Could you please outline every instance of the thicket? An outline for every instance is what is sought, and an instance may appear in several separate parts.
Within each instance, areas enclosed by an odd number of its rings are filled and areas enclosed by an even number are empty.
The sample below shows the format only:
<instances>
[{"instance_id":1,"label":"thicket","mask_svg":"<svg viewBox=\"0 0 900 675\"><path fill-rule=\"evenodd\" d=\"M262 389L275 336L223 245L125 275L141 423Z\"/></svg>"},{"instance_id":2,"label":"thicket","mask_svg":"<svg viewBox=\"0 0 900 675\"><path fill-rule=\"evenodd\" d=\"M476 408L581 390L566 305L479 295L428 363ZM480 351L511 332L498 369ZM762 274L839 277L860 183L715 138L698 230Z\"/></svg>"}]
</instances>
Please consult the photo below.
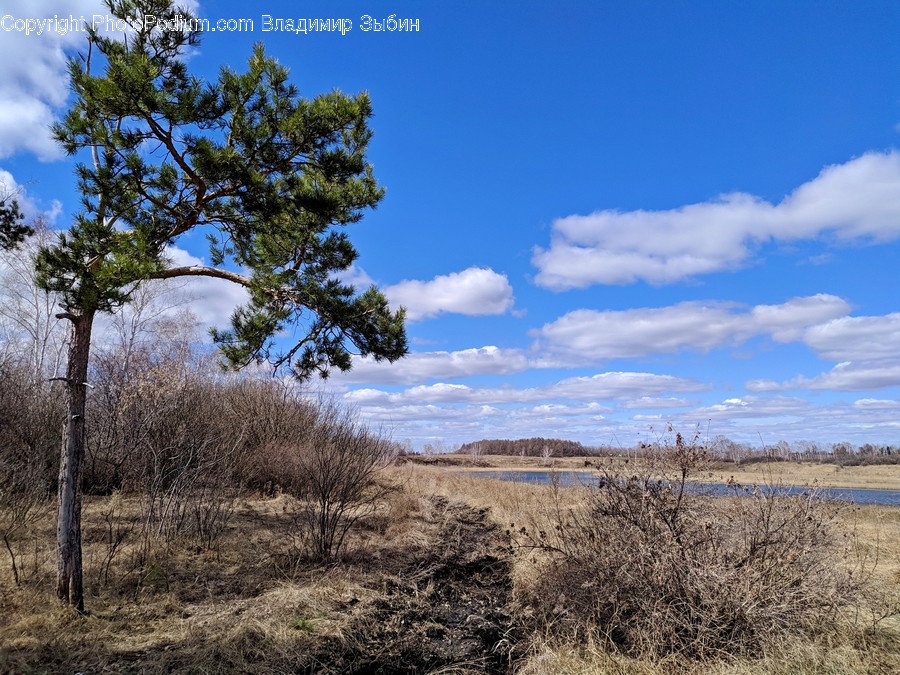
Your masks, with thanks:
<instances>
[{"instance_id":1,"label":"thicket","mask_svg":"<svg viewBox=\"0 0 900 675\"><path fill-rule=\"evenodd\" d=\"M599 487L586 488L578 500L556 488L544 522L515 529L519 544L534 555L536 572L520 586L518 601L535 632L567 642L594 641L631 656L699 660L736 656L758 656L777 638L840 633L841 620L859 613L864 603L865 562L850 557L853 549L837 519L845 506L824 500L813 488L803 495L790 495L774 486L733 486L734 499L705 497L688 489L690 479L703 470L708 457L706 450L677 436L674 445L657 448L657 463L642 463L630 473L603 468Z\"/></svg>"},{"instance_id":2,"label":"thicket","mask_svg":"<svg viewBox=\"0 0 900 675\"><path fill-rule=\"evenodd\" d=\"M180 540L202 549L215 549L232 516L237 498L250 491L289 495L285 508L293 512L299 555L328 560L340 554L349 529L391 488L379 478L379 470L393 459L397 449L385 434L368 428L349 411L332 402L312 399L292 381L223 373L214 355L203 349L194 328L197 320L183 309L184 298L178 288L147 285L128 308L103 327L88 376L87 445L81 480L85 497L118 495L139 502L139 516L125 519L116 499L97 527L105 533L106 557L98 574L103 577L126 544L139 544L138 566L150 565L154 547ZM29 284L28 248L0 259L0 281L23 300L36 299L48 304L42 316L5 301L0 312L3 349L0 353L0 541L18 584L21 554L31 543L29 525L52 509L56 496L65 409L64 385L56 379L66 335L53 317L53 303Z\"/></svg>"}]
</instances>

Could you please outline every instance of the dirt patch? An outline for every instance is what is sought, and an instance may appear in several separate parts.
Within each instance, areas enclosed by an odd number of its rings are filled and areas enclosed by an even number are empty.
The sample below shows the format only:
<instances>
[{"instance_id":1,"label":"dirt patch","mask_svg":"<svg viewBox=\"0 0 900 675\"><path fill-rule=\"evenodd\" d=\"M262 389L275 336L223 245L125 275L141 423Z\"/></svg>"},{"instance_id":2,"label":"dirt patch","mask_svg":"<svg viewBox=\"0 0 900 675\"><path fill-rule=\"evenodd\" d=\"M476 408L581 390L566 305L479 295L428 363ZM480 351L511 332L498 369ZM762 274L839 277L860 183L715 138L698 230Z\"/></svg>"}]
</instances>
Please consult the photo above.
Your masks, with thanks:
<instances>
[{"instance_id":1,"label":"dirt patch","mask_svg":"<svg viewBox=\"0 0 900 675\"><path fill-rule=\"evenodd\" d=\"M443 672L500 673L513 672L510 663L514 639L508 606L512 585L510 576L511 560L508 540L488 518L486 509L477 509L432 496L431 505L436 516L431 545L408 553L400 560L395 574L385 580L382 594L367 607L356 608L355 617L341 640L336 640L317 659L316 672L353 673L425 673L439 670Z\"/></svg>"}]
</instances>

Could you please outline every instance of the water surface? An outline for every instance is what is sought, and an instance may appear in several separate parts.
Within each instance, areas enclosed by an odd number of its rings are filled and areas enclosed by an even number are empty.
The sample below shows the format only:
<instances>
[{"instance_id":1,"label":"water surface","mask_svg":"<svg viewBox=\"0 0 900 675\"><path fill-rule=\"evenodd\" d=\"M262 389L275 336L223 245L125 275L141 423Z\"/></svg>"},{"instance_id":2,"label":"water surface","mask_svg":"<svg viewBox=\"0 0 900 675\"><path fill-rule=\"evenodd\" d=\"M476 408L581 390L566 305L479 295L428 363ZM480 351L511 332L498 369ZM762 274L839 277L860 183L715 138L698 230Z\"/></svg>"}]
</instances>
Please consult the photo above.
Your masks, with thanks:
<instances>
[{"instance_id":1,"label":"water surface","mask_svg":"<svg viewBox=\"0 0 900 675\"><path fill-rule=\"evenodd\" d=\"M585 485L598 485L601 477L590 472L541 470L523 471L484 470L464 472L466 475L537 484L549 484L554 474L562 486ZM818 488L819 492L826 498L845 501L857 504L873 504L895 506L900 506L900 490L865 489L849 488ZM688 491L693 494L704 494L714 496L725 496L742 493L731 486L720 483L708 483L698 482L689 484ZM799 486L780 486L767 488L763 485L761 489L776 490L783 494L801 495L807 493L810 488Z\"/></svg>"}]
</instances>

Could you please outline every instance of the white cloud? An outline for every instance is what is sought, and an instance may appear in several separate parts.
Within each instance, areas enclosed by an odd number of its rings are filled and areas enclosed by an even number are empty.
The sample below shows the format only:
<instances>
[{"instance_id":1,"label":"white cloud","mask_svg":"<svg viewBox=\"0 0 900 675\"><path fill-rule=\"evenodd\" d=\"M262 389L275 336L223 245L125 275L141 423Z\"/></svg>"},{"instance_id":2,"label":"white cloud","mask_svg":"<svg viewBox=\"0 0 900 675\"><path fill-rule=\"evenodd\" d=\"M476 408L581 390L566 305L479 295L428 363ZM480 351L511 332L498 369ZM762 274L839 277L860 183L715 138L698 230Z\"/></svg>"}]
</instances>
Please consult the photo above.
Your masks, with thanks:
<instances>
[{"instance_id":1,"label":"white cloud","mask_svg":"<svg viewBox=\"0 0 900 675\"><path fill-rule=\"evenodd\" d=\"M0 61L3 65L3 77L0 81L0 159L22 151L32 153L42 160L53 160L62 156L62 151L51 137L50 128L70 92L65 57L85 45L86 34L79 23L83 16L89 23L94 15L106 16L109 12L102 0L71 0L64 4L55 0L11 0L4 4L2 16L8 16L0 44ZM39 35L36 30L30 34L18 29L27 20L47 20L56 17L58 21L45 24ZM197 11L198 3L192 0L186 5L193 11ZM77 30L71 28L70 24L79 26Z\"/></svg>"},{"instance_id":2,"label":"white cloud","mask_svg":"<svg viewBox=\"0 0 900 675\"><path fill-rule=\"evenodd\" d=\"M0 167L0 199L13 198L17 201L21 211L26 220L38 217L42 217L48 225L52 225L62 209L61 203L57 200L53 200L50 208L45 210L41 209L28 193L25 187L17 183L12 174Z\"/></svg>"},{"instance_id":3,"label":"white cloud","mask_svg":"<svg viewBox=\"0 0 900 675\"><path fill-rule=\"evenodd\" d=\"M443 383L415 387L396 392L373 389L363 389L347 392L343 398L371 423L390 425L395 438L414 438L419 444L440 438L452 444L483 438L519 438L551 435L556 437L579 439L589 443L618 443L616 439L630 437L633 429L607 417L616 410L616 401L655 397L662 393L700 390L707 387L695 381L648 373L608 372L589 377L570 378L546 386L527 388L481 388Z\"/></svg>"},{"instance_id":4,"label":"white cloud","mask_svg":"<svg viewBox=\"0 0 900 675\"><path fill-rule=\"evenodd\" d=\"M555 358L561 362L584 363L585 359L628 358L660 353L673 353L688 349L704 351L726 344L738 344L755 335L767 334L777 341L786 342L801 339L804 329L847 314L851 307L842 299L832 295L821 294L813 296L793 298L779 305L758 305L745 312L736 311L733 306L723 303L684 302L673 306L612 311L578 310L569 313L535 331L538 338L536 345L551 361Z\"/></svg>"},{"instance_id":5,"label":"white cloud","mask_svg":"<svg viewBox=\"0 0 900 675\"><path fill-rule=\"evenodd\" d=\"M342 271L335 276L343 283L351 285L355 288L361 290L366 290L369 286L373 285L374 281L362 267L353 264L347 269Z\"/></svg>"},{"instance_id":6,"label":"white cloud","mask_svg":"<svg viewBox=\"0 0 900 675\"><path fill-rule=\"evenodd\" d=\"M861 391L900 386L900 312L881 316L843 317L809 327L802 334L802 340L822 358L839 362L830 370L813 377L800 376L781 382L766 379L747 382L746 387L752 391L779 391L807 389L845 391Z\"/></svg>"},{"instance_id":7,"label":"white cloud","mask_svg":"<svg viewBox=\"0 0 900 675\"><path fill-rule=\"evenodd\" d=\"M503 411L487 406L469 406L461 407L410 404L404 405L358 406L359 411L366 420L392 426L412 422L420 422L430 429L429 433L433 438L436 433L443 437L446 433L441 433L435 425L440 424L444 432L448 421L467 425L481 418L492 418L505 415Z\"/></svg>"},{"instance_id":8,"label":"white cloud","mask_svg":"<svg viewBox=\"0 0 900 675\"><path fill-rule=\"evenodd\" d=\"M395 363L377 362L371 357L359 357L354 359L352 370L346 373L337 373L331 378L346 383L412 384L432 379L449 379L487 374L498 375L517 373L526 370L529 366L528 360L523 352L517 349L502 349L494 346L453 351L413 352Z\"/></svg>"},{"instance_id":9,"label":"white cloud","mask_svg":"<svg viewBox=\"0 0 900 675\"><path fill-rule=\"evenodd\" d=\"M809 409L809 402L800 398L784 397L765 398L753 396L748 396L740 398L731 398L707 407L702 407L692 412L692 415L717 420L722 419L727 420L741 418L747 418L802 415Z\"/></svg>"},{"instance_id":10,"label":"white cloud","mask_svg":"<svg viewBox=\"0 0 900 675\"><path fill-rule=\"evenodd\" d=\"M55 113L64 103L69 92L65 50L75 49L83 43L86 34L82 31L45 31L40 35L26 35L25 31L11 30L5 32L0 43L0 60L3 64L4 75L0 83L0 157L8 156L20 151L32 152L44 160L57 159L63 154L51 137L49 128L55 118ZM4 7L4 14L18 19L44 19L59 15L62 8L59 3L48 0L28 1L14 0ZM102 0L76 0L65 5L66 16L90 16L105 10Z\"/></svg>"},{"instance_id":11,"label":"white cloud","mask_svg":"<svg viewBox=\"0 0 900 675\"><path fill-rule=\"evenodd\" d=\"M896 400L874 399L867 398L857 400L853 403L854 407L869 410L900 410L900 401Z\"/></svg>"},{"instance_id":12,"label":"white cloud","mask_svg":"<svg viewBox=\"0 0 900 675\"><path fill-rule=\"evenodd\" d=\"M508 413L511 417L522 418L535 418L542 421L546 424L549 420L567 418L587 416L594 420L604 420L604 414L610 412L611 408L599 404L595 402L590 402L585 404L543 404L517 409Z\"/></svg>"},{"instance_id":13,"label":"white cloud","mask_svg":"<svg viewBox=\"0 0 900 675\"><path fill-rule=\"evenodd\" d=\"M708 387L694 380L665 375L636 372L607 372L589 376L568 378L547 386L526 388L482 388L459 384L437 383L429 385L421 385L393 393L371 388L350 391L344 396L347 401L357 405L400 405L448 403L477 405L525 403L560 400L601 401L657 396L666 393L700 391Z\"/></svg>"},{"instance_id":14,"label":"white cloud","mask_svg":"<svg viewBox=\"0 0 900 675\"><path fill-rule=\"evenodd\" d=\"M184 277L182 291L191 298L184 306L193 312L203 328L228 326L234 310L249 299L247 291L241 286L225 280L207 277ZM174 266L184 266L205 264L203 260L177 247L167 247L166 254Z\"/></svg>"},{"instance_id":15,"label":"white cloud","mask_svg":"<svg viewBox=\"0 0 900 675\"><path fill-rule=\"evenodd\" d=\"M648 409L671 408L677 408L686 407L690 404L688 400L683 398L665 397L661 398L657 397L643 396L634 400L626 401L622 406L627 409Z\"/></svg>"},{"instance_id":16,"label":"white cloud","mask_svg":"<svg viewBox=\"0 0 900 675\"><path fill-rule=\"evenodd\" d=\"M532 261L539 270L535 283L557 291L599 284L626 284L641 280L654 284L667 284L693 276L732 269L745 263L755 247L770 240L780 242L814 239L829 234L839 240L891 241L900 237L900 152L869 153L846 163L825 168L816 178L802 185L777 205L744 193L723 195L720 199L663 211L599 211L587 216L572 215L555 221L549 249L537 248Z\"/></svg>"},{"instance_id":17,"label":"white cloud","mask_svg":"<svg viewBox=\"0 0 900 675\"><path fill-rule=\"evenodd\" d=\"M494 315L504 314L512 308L514 301L513 291L506 276L499 274L488 268L472 267L460 272L437 276L429 281L408 280L383 288L384 292L394 306L402 305L407 308L407 316L411 321L433 317L443 313L454 313L473 316Z\"/></svg>"},{"instance_id":18,"label":"white cloud","mask_svg":"<svg viewBox=\"0 0 900 675\"><path fill-rule=\"evenodd\" d=\"M836 364L831 370L811 378L800 376L784 382L778 382L770 380L753 380L746 383L747 389L751 391L781 391L811 389L841 391L865 391L900 386L900 361L888 362L855 362L849 361Z\"/></svg>"},{"instance_id":19,"label":"white cloud","mask_svg":"<svg viewBox=\"0 0 900 675\"><path fill-rule=\"evenodd\" d=\"M811 327L805 332L803 340L823 358L835 361L870 361L887 358L900 359L900 312L886 315L838 318L823 324Z\"/></svg>"},{"instance_id":20,"label":"white cloud","mask_svg":"<svg viewBox=\"0 0 900 675\"><path fill-rule=\"evenodd\" d=\"M895 420L900 401L865 399L855 402L837 402L826 405L816 405L800 397L748 395L729 397L714 403L677 410L641 409L639 413L626 418L623 413L631 407L627 398L608 405L594 401L541 400L487 404L475 397L469 402L432 403L404 398L403 393L378 392L367 402L357 402L361 415L372 422L390 424L395 438L415 439L418 445L439 438L452 444L484 438L521 438L550 435L581 441L590 445L605 444L624 446L658 440L669 424L686 436L698 431L705 440L720 435L756 446L781 441L813 440L827 444L839 440L858 442L895 442L900 424ZM550 393L552 386L539 390Z\"/></svg>"},{"instance_id":21,"label":"white cloud","mask_svg":"<svg viewBox=\"0 0 900 675\"><path fill-rule=\"evenodd\" d=\"M606 372L590 376L568 378L549 388L553 397L587 400L633 399L648 396L657 396L665 393L701 391L708 387L695 380L667 375L637 372Z\"/></svg>"},{"instance_id":22,"label":"white cloud","mask_svg":"<svg viewBox=\"0 0 900 675\"><path fill-rule=\"evenodd\" d=\"M205 277L179 277L166 280L153 280L144 282L134 295L132 302L125 305L112 315L102 315L98 317L97 336L101 343L114 339L125 330L132 328L136 311L140 313L140 323L149 325L167 320L179 322L192 321L191 325L182 326L196 331L196 339L209 339L208 329L212 327L221 328L228 327L234 310L250 298L244 287L225 280ZM167 247L166 255L173 266L182 266L204 264L203 260L177 247Z\"/></svg>"}]
</instances>

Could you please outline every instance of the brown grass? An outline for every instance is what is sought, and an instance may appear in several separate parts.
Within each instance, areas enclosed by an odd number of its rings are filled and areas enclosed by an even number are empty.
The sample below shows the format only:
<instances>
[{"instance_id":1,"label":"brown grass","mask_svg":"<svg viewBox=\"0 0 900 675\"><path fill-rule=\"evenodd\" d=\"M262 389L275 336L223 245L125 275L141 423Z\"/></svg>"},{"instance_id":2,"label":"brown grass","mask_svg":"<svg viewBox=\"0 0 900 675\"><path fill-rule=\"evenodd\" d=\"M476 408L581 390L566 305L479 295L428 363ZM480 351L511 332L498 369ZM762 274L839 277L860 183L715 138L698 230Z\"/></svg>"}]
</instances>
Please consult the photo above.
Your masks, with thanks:
<instances>
[{"instance_id":1,"label":"brown grass","mask_svg":"<svg viewBox=\"0 0 900 675\"><path fill-rule=\"evenodd\" d=\"M569 640L561 641L550 633L532 636L519 673L655 673L688 672L736 675L740 673L900 673L900 621L896 615L878 622L877 629L868 631L872 616L860 616L847 617L839 632L824 631L818 636L783 638L766 643L761 653L752 657L730 658L697 664L676 657L660 660L630 657L610 651L588 637L578 647ZM475 477L444 467L418 467L412 479L422 491L433 490L490 508L493 519L515 534L523 527L528 531L548 530L553 526L552 509L547 508L553 501L552 487ZM861 559L864 571L872 576L873 600L897 612L900 604L900 508L881 506L850 507L843 511L838 525L857 549L848 553L847 564L858 568ZM540 569L536 557L521 551L514 568L514 578L517 588L531 584ZM563 490L563 498L568 506L578 501L577 490Z\"/></svg>"},{"instance_id":2,"label":"brown grass","mask_svg":"<svg viewBox=\"0 0 900 675\"><path fill-rule=\"evenodd\" d=\"M86 617L58 606L54 596L53 506L48 503L39 522L16 540L23 586L14 588L9 563L0 557L0 672L294 672L316 669L311 658L354 645L356 627L405 580L398 573L400 562L437 545L453 544L435 538L453 512L435 506L434 495L487 512L503 531L538 530L552 523L547 508L551 488L459 475L453 469L407 465L391 469L392 478L405 487L387 497L348 539L345 558L338 564L318 565L301 559L286 496L239 498L231 523L212 551L180 540L154 545L144 566L138 563L136 534L113 557L108 581L97 580L107 551L103 514L109 510L110 497L88 497L85 511ZM852 631L772 642L753 658L727 658L697 665L670 659L634 658L611 652L594 639L563 643L550 632L521 635L515 647L516 672L531 675L546 673L823 673L900 673L900 627L896 619L885 619L872 631ZM851 509L841 523L847 532L855 532L858 552L874 570L875 593L891 599L900 590L900 508L868 506ZM515 589L534 580L539 561L524 548L513 559L512 580ZM122 499L122 515L137 513L136 503ZM576 491L563 491L563 499L574 504L579 498Z\"/></svg>"},{"instance_id":3,"label":"brown grass","mask_svg":"<svg viewBox=\"0 0 900 675\"><path fill-rule=\"evenodd\" d=\"M405 491L388 497L373 516L348 538L348 555L342 565L320 566L305 563L288 511L287 497L239 499L231 526L222 537L216 550L206 551L187 542L155 543L144 565L139 562L140 539L135 534L114 558L108 583L98 582L99 567L107 552L103 534L103 516L111 497L87 498L85 506L85 571L88 615L82 616L58 605L54 595L53 513L50 504L38 526L19 542L23 586L14 589L9 564L0 565L0 672L72 672L76 670L128 672L270 672L304 663L314 642L341 636L342 627L353 619L352 608L380 595L380 579L391 574L392 554L425 542L427 518L417 495ZM127 516L138 512L138 501L125 499L123 513Z\"/></svg>"}]
</instances>

